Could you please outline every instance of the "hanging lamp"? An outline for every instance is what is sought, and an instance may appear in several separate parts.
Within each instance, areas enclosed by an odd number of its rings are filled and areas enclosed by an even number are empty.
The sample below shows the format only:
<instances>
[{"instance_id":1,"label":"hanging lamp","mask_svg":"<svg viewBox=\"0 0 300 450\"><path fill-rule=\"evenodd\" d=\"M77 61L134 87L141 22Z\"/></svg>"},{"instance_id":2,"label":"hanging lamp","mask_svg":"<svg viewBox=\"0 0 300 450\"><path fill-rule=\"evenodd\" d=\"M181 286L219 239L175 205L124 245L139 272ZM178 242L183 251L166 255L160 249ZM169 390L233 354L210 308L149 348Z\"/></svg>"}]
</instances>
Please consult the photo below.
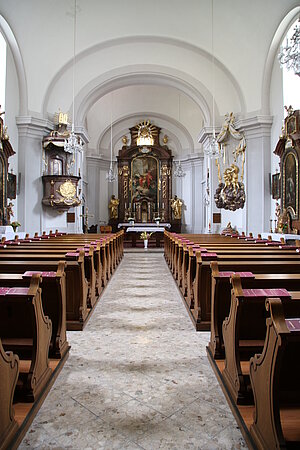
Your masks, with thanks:
<instances>
[{"instance_id":1,"label":"hanging lamp","mask_svg":"<svg viewBox=\"0 0 300 450\"><path fill-rule=\"evenodd\" d=\"M300 76L300 17L298 20L298 24L295 26L293 35L290 38L286 37L286 46L282 45L279 52L278 57L281 67L286 66L287 70L293 69L295 74L296 75Z\"/></svg>"},{"instance_id":2,"label":"hanging lamp","mask_svg":"<svg viewBox=\"0 0 300 450\"><path fill-rule=\"evenodd\" d=\"M73 99L72 112L72 119L71 132L69 137L65 140L64 145L64 150L69 153L75 154L82 151L83 146L83 142L79 136L75 134L74 128L75 114L75 75L76 53L76 37L77 15L77 0L74 0L74 11L73 34L73 50L72 85L72 95Z\"/></svg>"},{"instance_id":3,"label":"hanging lamp","mask_svg":"<svg viewBox=\"0 0 300 450\"><path fill-rule=\"evenodd\" d=\"M183 178L186 174L183 169L181 165L181 160L174 162L175 166L174 177ZM180 124L180 95L179 93L178 100L178 121Z\"/></svg>"},{"instance_id":4,"label":"hanging lamp","mask_svg":"<svg viewBox=\"0 0 300 450\"><path fill-rule=\"evenodd\" d=\"M212 159L219 159L222 155L222 148L217 140L215 126L215 66L214 43L214 0L212 0L212 5L211 10L212 14L211 21L212 26L211 27L212 33L211 37L212 57L212 82L213 84L212 91L213 96L212 101L212 119L213 133L208 146L204 150L205 155Z\"/></svg>"},{"instance_id":5,"label":"hanging lamp","mask_svg":"<svg viewBox=\"0 0 300 450\"><path fill-rule=\"evenodd\" d=\"M112 131L112 105L113 101L112 94L111 95L111 117L110 136L110 167L108 171L106 176L106 180L109 182L114 182L116 178L116 175L114 174L113 165L113 143L112 136L113 138Z\"/></svg>"}]
</instances>

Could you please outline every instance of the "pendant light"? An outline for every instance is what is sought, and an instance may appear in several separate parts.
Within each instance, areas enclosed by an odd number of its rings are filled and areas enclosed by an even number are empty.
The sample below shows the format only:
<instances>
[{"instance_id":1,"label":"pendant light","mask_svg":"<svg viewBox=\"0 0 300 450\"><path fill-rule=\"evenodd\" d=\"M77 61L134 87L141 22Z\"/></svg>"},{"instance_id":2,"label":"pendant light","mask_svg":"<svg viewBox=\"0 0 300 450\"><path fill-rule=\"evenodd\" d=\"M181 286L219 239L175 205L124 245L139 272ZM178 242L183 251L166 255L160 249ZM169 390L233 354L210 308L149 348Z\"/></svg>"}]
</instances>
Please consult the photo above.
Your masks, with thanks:
<instances>
[{"instance_id":1,"label":"pendant light","mask_svg":"<svg viewBox=\"0 0 300 450\"><path fill-rule=\"evenodd\" d=\"M209 158L214 159L219 159L222 155L222 149L217 140L215 126L215 66L214 43L214 0L212 0L211 7L211 11L212 15L211 20L212 28L211 26L212 33L211 37L212 57L212 92L213 96L212 101L212 118L213 134L210 140L209 146L203 151Z\"/></svg>"},{"instance_id":2,"label":"pendant light","mask_svg":"<svg viewBox=\"0 0 300 450\"><path fill-rule=\"evenodd\" d=\"M72 112L72 123L70 136L65 140L64 145L64 150L69 153L75 154L82 151L83 143L80 137L76 135L74 130L75 114L75 75L76 53L76 42L77 10L77 0L74 0L74 11L73 34L73 51L72 84L72 95L73 99Z\"/></svg>"},{"instance_id":3,"label":"pendant light","mask_svg":"<svg viewBox=\"0 0 300 450\"><path fill-rule=\"evenodd\" d=\"M175 166L174 177L176 177L180 178L184 177L186 173L184 171L181 165L181 160L174 162ZM178 121L180 124L180 95L179 93L178 100Z\"/></svg>"},{"instance_id":4,"label":"pendant light","mask_svg":"<svg viewBox=\"0 0 300 450\"><path fill-rule=\"evenodd\" d=\"M113 165L113 145L112 122L112 110L113 98L111 93L111 117L110 136L110 167L106 176L107 181L110 182L114 182L116 178L116 175L114 174Z\"/></svg>"}]
</instances>

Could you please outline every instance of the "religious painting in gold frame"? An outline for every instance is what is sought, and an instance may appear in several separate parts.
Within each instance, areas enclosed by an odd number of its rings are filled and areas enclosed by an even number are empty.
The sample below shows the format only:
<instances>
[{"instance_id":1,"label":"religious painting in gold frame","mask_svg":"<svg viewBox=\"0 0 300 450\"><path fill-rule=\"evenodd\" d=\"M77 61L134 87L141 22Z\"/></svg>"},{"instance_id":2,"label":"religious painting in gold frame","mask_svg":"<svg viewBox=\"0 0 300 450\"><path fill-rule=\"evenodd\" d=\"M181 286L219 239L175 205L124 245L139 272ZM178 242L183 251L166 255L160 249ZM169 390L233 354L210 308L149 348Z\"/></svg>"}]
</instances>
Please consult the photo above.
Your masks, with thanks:
<instances>
[{"instance_id":1,"label":"religious painting in gold frame","mask_svg":"<svg viewBox=\"0 0 300 450\"><path fill-rule=\"evenodd\" d=\"M298 157L296 153L293 149L289 149L286 153L283 159L283 174L282 187L283 197L282 195L283 203L283 209L286 209L291 215L292 219L299 219L299 187L298 170L299 164Z\"/></svg>"},{"instance_id":2,"label":"religious painting in gold frame","mask_svg":"<svg viewBox=\"0 0 300 450\"><path fill-rule=\"evenodd\" d=\"M138 156L132 159L131 166L131 202L134 203L140 201L144 198L148 199L156 205L158 200L159 178L159 163L158 159L153 156L149 155L145 155L141 156Z\"/></svg>"}]
</instances>

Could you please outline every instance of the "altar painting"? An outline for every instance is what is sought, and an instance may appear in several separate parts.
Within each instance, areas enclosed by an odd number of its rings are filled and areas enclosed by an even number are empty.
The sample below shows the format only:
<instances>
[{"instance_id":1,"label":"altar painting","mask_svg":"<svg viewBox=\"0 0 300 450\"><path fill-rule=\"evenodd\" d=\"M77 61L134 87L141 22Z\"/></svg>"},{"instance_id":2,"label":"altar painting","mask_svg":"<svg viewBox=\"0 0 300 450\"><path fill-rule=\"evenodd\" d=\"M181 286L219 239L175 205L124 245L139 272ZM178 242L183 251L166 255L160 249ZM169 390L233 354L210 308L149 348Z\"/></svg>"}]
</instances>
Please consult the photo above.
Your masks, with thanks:
<instances>
[{"instance_id":1,"label":"altar painting","mask_svg":"<svg viewBox=\"0 0 300 450\"><path fill-rule=\"evenodd\" d=\"M132 160L131 174L132 192L132 202L137 202L145 198L149 198L155 205L157 202L158 180L158 160L151 156L140 156L142 157L137 157Z\"/></svg>"},{"instance_id":2,"label":"altar painting","mask_svg":"<svg viewBox=\"0 0 300 450\"><path fill-rule=\"evenodd\" d=\"M293 218L296 218L298 214L298 185L297 172L298 172L297 168L298 162L293 152L289 152L286 157L284 161L283 173L284 199L284 208L289 210L292 214Z\"/></svg>"}]
</instances>

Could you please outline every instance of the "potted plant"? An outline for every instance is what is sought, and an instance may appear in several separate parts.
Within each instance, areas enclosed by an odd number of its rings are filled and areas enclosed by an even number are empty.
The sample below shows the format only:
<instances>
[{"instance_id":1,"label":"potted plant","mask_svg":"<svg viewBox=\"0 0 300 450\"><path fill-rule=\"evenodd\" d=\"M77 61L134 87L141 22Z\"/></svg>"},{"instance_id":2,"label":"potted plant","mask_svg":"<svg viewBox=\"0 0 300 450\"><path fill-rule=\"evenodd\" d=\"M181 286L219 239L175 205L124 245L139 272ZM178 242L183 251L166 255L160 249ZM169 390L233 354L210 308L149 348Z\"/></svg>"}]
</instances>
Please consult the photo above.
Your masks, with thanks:
<instances>
[{"instance_id":1,"label":"potted plant","mask_svg":"<svg viewBox=\"0 0 300 450\"><path fill-rule=\"evenodd\" d=\"M153 233L148 233L144 231L144 232L141 233L140 238L144 240L144 248L147 249L148 247L148 240L152 234Z\"/></svg>"},{"instance_id":2,"label":"potted plant","mask_svg":"<svg viewBox=\"0 0 300 450\"><path fill-rule=\"evenodd\" d=\"M18 227L22 225L17 221L14 221L9 224L13 227L14 232L16 232Z\"/></svg>"}]
</instances>

